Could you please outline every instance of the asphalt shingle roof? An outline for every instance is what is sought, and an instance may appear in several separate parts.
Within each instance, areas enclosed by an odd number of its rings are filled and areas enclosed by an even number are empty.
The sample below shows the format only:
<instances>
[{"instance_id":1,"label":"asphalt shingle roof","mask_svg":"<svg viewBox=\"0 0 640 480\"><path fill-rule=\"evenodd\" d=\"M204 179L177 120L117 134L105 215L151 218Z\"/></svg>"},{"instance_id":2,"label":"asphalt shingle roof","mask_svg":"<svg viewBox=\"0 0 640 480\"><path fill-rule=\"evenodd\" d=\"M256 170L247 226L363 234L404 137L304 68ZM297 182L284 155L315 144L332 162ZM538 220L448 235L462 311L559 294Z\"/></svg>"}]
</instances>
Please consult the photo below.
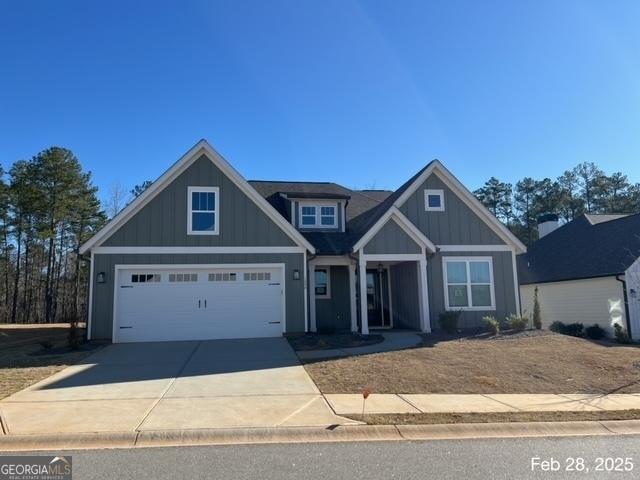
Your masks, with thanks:
<instances>
[{"instance_id":1,"label":"asphalt shingle roof","mask_svg":"<svg viewBox=\"0 0 640 480\"><path fill-rule=\"evenodd\" d=\"M520 282L524 284L540 283L615 275L622 274L640 255L640 214L623 216L619 215L584 215L560 227L531 245L527 253L518 256L518 266Z\"/></svg>"},{"instance_id":2,"label":"asphalt shingle roof","mask_svg":"<svg viewBox=\"0 0 640 480\"><path fill-rule=\"evenodd\" d=\"M347 199L346 218L346 232L301 232L316 249L318 254L333 255L345 254L351 252L351 247L359 237L361 230L355 228L389 197L394 192L381 190L371 191L364 191L352 190L338 184L330 182L297 182L250 180L249 182L280 214L287 218L285 199L280 195L283 193L292 198L342 198Z\"/></svg>"}]
</instances>

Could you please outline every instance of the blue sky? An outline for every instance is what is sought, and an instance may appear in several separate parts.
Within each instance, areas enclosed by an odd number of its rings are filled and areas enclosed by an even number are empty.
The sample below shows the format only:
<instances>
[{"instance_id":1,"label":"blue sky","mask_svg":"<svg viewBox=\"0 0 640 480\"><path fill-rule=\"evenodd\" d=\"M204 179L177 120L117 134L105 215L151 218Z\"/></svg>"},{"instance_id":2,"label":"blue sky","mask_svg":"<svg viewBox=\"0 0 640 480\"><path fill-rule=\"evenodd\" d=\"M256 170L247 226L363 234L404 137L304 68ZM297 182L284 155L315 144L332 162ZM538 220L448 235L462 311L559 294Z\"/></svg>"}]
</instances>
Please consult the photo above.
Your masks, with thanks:
<instances>
[{"instance_id":1,"label":"blue sky","mask_svg":"<svg viewBox=\"0 0 640 480\"><path fill-rule=\"evenodd\" d=\"M396 188L431 159L439 158L471 189L478 187L492 174L510 182L526 176L556 176L581 161L594 161L609 172L620 170L640 182L640 1L570 1L364 1L344 0L125 2L49 1L0 1L0 161L6 166L54 144L70 148L77 154L104 194L115 181L128 188L148 178L154 179L200 138L207 138L246 178L335 181L350 187Z\"/></svg>"}]
</instances>

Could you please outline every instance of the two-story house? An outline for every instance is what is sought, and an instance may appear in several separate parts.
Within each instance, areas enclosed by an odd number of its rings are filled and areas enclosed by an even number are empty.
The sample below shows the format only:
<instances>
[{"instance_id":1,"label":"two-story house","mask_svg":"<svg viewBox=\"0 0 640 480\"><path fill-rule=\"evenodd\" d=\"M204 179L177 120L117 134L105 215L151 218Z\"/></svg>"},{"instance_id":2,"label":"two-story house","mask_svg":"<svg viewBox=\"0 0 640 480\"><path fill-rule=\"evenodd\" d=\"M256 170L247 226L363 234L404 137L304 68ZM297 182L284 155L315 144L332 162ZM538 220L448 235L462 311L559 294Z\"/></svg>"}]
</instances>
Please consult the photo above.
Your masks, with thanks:
<instances>
[{"instance_id":1,"label":"two-story house","mask_svg":"<svg viewBox=\"0 0 640 480\"><path fill-rule=\"evenodd\" d=\"M461 327L474 327L489 313L501 317L520 311L515 255L525 251L524 245L502 224L437 160L431 162L395 191L350 190L334 183L247 181L204 140L200 141L80 249L91 259L88 337L119 342L264 337L294 333L349 331L367 333L372 329L399 328L428 332L437 327L438 314L447 310L462 310Z\"/></svg>"}]
</instances>

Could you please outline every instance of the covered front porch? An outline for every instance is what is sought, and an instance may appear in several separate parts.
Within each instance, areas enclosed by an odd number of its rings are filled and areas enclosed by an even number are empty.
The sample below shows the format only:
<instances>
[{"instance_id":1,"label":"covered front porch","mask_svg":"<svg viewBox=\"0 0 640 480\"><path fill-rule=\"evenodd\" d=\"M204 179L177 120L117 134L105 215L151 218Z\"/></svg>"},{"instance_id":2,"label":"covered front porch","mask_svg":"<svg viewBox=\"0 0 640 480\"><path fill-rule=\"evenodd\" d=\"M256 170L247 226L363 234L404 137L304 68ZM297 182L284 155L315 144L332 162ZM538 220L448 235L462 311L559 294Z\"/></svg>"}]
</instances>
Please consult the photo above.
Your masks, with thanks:
<instances>
[{"instance_id":1,"label":"covered front porch","mask_svg":"<svg viewBox=\"0 0 640 480\"><path fill-rule=\"evenodd\" d=\"M362 253L356 256L317 257L309 261L309 303L310 331L321 333L335 333L349 331L367 334L372 330L402 329L426 332L430 331L426 266L426 256L418 254L369 255Z\"/></svg>"}]
</instances>

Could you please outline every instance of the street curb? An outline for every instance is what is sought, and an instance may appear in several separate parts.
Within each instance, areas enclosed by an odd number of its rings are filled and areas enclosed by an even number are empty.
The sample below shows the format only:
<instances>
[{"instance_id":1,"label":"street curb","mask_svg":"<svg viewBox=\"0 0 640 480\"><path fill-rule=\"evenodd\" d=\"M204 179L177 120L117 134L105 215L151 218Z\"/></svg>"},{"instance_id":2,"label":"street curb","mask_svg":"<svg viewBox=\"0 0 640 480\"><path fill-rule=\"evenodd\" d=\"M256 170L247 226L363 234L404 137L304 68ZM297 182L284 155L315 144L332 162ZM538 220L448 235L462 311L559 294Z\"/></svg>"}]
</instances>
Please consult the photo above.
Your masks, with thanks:
<instances>
[{"instance_id":1,"label":"street curb","mask_svg":"<svg viewBox=\"0 0 640 480\"><path fill-rule=\"evenodd\" d=\"M367 425L339 426L327 428L309 427L170 430L163 431L70 433L39 435L0 435L0 451L9 451L132 448L208 445L229 445L252 444L387 441L442 440L494 438L634 435L640 435L640 419L611 421L537 422L411 425Z\"/></svg>"}]
</instances>

